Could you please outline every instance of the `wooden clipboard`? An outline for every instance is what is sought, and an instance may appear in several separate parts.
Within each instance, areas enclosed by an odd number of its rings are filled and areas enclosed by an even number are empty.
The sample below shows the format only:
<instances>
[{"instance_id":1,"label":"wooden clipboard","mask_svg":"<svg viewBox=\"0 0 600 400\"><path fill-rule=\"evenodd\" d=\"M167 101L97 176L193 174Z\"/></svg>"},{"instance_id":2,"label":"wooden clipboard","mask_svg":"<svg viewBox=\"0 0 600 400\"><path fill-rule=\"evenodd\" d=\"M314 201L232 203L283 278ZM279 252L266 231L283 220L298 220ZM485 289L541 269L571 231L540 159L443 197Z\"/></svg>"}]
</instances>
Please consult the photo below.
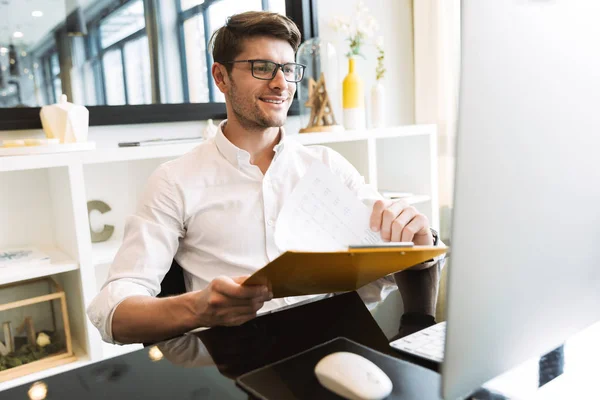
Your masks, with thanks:
<instances>
[{"instance_id":1,"label":"wooden clipboard","mask_svg":"<svg viewBox=\"0 0 600 400\"><path fill-rule=\"evenodd\" d=\"M250 276L242 285L264 284L268 282L271 286L274 298L293 296L341 292L355 290L369 283L392 273L404 270L443 254L450 250L446 247L430 246L416 246L404 248L363 248L332 252L309 252L287 251L277 258Z\"/></svg>"}]
</instances>

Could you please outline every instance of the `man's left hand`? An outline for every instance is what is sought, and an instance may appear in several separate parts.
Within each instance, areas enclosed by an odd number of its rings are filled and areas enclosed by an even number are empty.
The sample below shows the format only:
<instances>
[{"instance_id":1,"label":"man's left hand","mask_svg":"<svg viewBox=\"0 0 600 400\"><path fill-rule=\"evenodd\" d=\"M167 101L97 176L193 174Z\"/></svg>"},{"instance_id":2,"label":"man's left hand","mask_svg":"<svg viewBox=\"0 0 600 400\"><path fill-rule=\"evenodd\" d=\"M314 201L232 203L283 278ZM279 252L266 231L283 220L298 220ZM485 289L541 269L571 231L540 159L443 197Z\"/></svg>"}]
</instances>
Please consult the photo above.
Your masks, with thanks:
<instances>
[{"instance_id":1,"label":"man's left hand","mask_svg":"<svg viewBox=\"0 0 600 400\"><path fill-rule=\"evenodd\" d=\"M427 217L419 212L415 207L409 205L402 200L391 201L377 200L374 205L370 220L370 227L375 232L381 232L382 239L387 242L391 241L396 242L412 242L416 245L433 245L434 241L430 228L429 222Z\"/></svg>"}]
</instances>

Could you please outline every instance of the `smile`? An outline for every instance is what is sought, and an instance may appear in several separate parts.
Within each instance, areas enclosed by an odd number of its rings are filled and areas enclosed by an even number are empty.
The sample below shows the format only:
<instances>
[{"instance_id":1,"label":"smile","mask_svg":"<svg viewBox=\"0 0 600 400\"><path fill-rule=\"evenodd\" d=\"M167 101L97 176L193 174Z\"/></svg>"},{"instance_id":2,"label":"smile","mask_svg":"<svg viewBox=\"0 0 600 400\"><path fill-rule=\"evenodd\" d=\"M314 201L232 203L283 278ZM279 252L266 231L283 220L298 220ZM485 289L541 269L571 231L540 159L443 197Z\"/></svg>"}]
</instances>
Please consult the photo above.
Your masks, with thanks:
<instances>
[{"instance_id":1,"label":"smile","mask_svg":"<svg viewBox=\"0 0 600 400\"><path fill-rule=\"evenodd\" d=\"M286 99L270 99L260 98L260 100L267 103L276 104L281 104L285 103Z\"/></svg>"}]
</instances>

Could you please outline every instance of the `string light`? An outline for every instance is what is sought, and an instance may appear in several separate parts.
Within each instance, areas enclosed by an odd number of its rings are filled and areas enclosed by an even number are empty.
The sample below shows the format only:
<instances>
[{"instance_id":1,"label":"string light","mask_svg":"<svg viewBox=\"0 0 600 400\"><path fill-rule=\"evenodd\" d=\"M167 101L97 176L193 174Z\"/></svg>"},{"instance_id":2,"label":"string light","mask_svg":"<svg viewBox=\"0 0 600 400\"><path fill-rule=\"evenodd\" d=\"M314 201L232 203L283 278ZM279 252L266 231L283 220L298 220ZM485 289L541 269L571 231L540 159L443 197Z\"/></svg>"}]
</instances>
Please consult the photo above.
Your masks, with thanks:
<instances>
[{"instance_id":1,"label":"string light","mask_svg":"<svg viewBox=\"0 0 600 400\"><path fill-rule=\"evenodd\" d=\"M149 356L152 361L159 361L163 358L163 354L157 346L154 346L149 349Z\"/></svg>"},{"instance_id":2,"label":"string light","mask_svg":"<svg viewBox=\"0 0 600 400\"><path fill-rule=\"evenodd\" d=\"M47 386L44 382L38 381L40 382L35 382L30 388L28 392L28 393L30 400L43 400L46 398L48 390Z\"/></svg>"}]
</instances>

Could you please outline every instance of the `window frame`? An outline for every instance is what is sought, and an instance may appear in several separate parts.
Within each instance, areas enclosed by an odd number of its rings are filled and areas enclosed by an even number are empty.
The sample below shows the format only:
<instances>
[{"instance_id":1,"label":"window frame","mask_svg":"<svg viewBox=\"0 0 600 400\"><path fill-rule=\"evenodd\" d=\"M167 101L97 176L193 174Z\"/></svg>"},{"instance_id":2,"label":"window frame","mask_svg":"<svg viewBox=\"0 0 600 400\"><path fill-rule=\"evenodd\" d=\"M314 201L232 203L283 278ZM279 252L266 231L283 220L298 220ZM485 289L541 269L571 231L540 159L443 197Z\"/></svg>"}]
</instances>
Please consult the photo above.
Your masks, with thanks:
<instances>
[{"instance_id":1,"label":"window frame","mask_svg":"<svg viewBox=\"0 0 600 400\"><path fill-rule=\"evenodd\" d=\"M41 74L43 77L43 89L42 87L43 94L49 102L57 103L59 99L56 98L54 87L54 79L60 78L60 70L58 74L52 74L52 59L54 56L58 57L58 51L56 47L52 47L39 57L38 56L37 61L41 69Z\"/></svg>"},{"instance_id":2,"label":"window frame","mask_svg":"<svg viewBox=\"0 0 600 400\"><path fill-rule=\"evenodd\" d=\"M184 103L190 103L186 47L184 27L185 22L197 16L201 16L203 22L205 47L207 50L205 55L207 68L207 77L209 97L209 103L215 103L215 86L213 81L210 67L213 62L212 56L209 50L210 34L209 20L210 18L210 7L223 0L206 0L202 3L183 10L181 6L182 0L176 0L179 50L182 79ZM263 11L268 9L269 4L269 0L261 0L261 6Z\"/></svg>"},{"instance_id":3,"label":"window frame","mask_svg":"<svg viewBox=\"0 0 600 400\"><path fill-rule=\"evenodd\" d=\"M97 87L96 98L97 104L106 104L107 100L106 95L106 77L103 60L106 53L118 49L120 54L123 77L123 85L125 104L118 106L129 106L129 99L126 63L125 47L128 43L141 38L147 35L146 27L140 29L122 38L106 47L102 47L101 36L101 23L133 0L127 0L107 14L89 24L87 43L86 49L90 52L86 56L87 60L94 65L94 77Z\"/></svg>"},{"instance_id":4,"label":"window frame","mask_svg":"<svg viewBox=\"0 0 600 400\"><path fill-rule=\"evenodd\" d=\"M103 105L93 106L86 106L89 111L89 125L93 126L150 123L161 122L196 121L211 119L226 119L226 109L224 103L184 103L172 104L160 103L158 104L110 106ZM299 27L303 40L318 36L317 0L286 0L286 13ZM41 107L29 107L27 108L8 108L0 109L0 131L28 129L42 129L41 122L39 115ZM299 115L299 105L295 99L287 115Z\"/></svg>"}]
</instances>

